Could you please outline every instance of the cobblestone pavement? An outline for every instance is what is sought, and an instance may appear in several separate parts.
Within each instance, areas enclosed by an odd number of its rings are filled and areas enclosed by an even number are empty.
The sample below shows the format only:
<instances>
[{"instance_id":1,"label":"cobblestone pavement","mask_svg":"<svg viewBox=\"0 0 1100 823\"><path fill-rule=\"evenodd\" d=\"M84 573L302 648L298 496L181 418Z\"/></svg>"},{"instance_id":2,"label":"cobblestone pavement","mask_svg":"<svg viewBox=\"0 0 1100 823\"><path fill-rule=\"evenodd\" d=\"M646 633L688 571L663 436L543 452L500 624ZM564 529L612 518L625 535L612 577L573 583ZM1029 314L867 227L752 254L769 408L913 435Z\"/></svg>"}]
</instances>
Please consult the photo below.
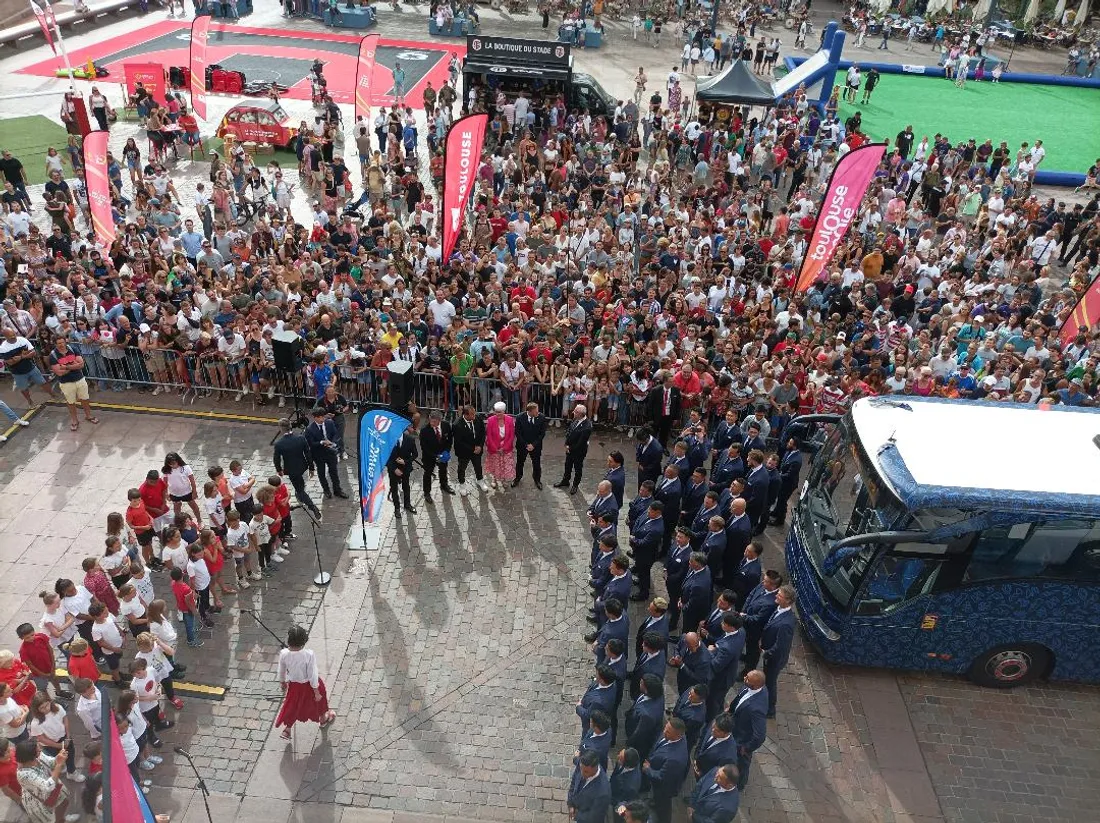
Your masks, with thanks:
<instances>
[{"instance_id":1,"label":"cobblestone pavement","mask_svg":"<svg viewBox=\"0 0 1100 823\"><path fill-rule=\"evenodd\" d=\"M549 488L561 466L560 439L554 434L547 446L546 489L539 493L527 481L515 495L452 497L427 507L414 483L415 519L394 525L387 512L378 549L370 552L342 552L356 515L353 507L328 505L319 534L323 563L336 571L328 591L311 585L316 563L307 526L297 523L297 546L274 580L227 599L227 608L201 651L185 649L190 679L230 687L224 702L189 699L169 740L190 750L213 791L214 820L242 823L403 823L564 820L564 799L579 728L572 709L591 667L582 641L588 538L582 521L586 501ZM980 690L963 680L830 667L800 645L783 679L778 720L772 723L744 800L742 818L757 823L807 820L986 823L1087 819L1098 800L1100 711L1095 688L1051 684L1008 693ZM59 576L74 576L84 555L97 552L106 516L167 450L180 450L201 475L208 464L240 457L260 476L268 472L270 426L104 411L99 425L70 434L63 409L47 408L0 450L0 637L12 645L15 625L41 614L35 593ZM253 607L279 635L294 621L312 626L312 642L340 720L328 733L299 728L289 745L274 735L276 643L251 618L236 609ZM152 775L154 806L190 823L206 819L191 773L170 754ZM604 451L623 442L592 440L586 485L595 482ZM0 821L19 821L18 811L3 805ZM775 559L779 547L769 539L765 557Z\"/></svg>"}]
</instances>

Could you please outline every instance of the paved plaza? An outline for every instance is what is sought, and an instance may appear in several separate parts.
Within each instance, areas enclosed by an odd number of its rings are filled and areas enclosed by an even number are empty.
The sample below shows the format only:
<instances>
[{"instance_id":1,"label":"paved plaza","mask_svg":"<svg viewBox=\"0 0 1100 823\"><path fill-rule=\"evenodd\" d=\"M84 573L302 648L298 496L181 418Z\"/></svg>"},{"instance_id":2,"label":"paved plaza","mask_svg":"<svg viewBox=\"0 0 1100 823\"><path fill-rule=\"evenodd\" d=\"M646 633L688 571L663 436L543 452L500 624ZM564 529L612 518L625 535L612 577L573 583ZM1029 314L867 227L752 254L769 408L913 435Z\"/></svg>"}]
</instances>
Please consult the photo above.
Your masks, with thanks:
<instances>
[{"instance_id":1,"label":"paved plaza","mask_svg":"<svg viewBox=\"0 0 1100 823\"><path fill-rule=\"evenodd\" d=\"M223 702L190 698L166 739L189 749L211 788L213 820L243 823L419 823L440 820L564 821L570 762L580 731L572 708L590 672L584 643L588 544L583 495L571 497L547 485L542 493L525 483L514 496L450 497L433 507L423 505L415 484L416 518L395 525L387 508L378 550L345 552L346 533L358 521L354 505L327 503L319 537L323 564L335 574L327 591L312 585L316 562L308 524L298 523L295 551L273 579L232 597L201 650L183 648L189 681L229 687ZM1100 695L1095 688L1052 684L1011 692L984 691L960 679L836 668L801 647L782 679L778 720L772 722L742 806L742 819L757 823L789 821L979 821L1086 820L1100 797ZM98 552L107 513L119 509L127 491L170 450L180 450L201 475L207 465L240 457L257 476L269 474L272 425L103 410L100 423L71 434L63 408L46 407L0 451L0 638L14 639L14 626L41 614L36 593L61 576L75 576L84 557ZM278 645L242 608L253 609L281 636L294 621L308 626L339 720L327 734L300 727L289 745L272 732L279 691L275 678ZM170 754L152 776L152 805L188 823L206 820L187 765ZM627 444L593 438L587 479L594 483L604 450ZM560 439L554 434L548 444L546 478L553 481L562 465ZM20 813L5 804L0 821L19 821ZM779 547L769 539L765 557L777 562ZM111 395L112 402L142 402L141 396Z\"/></svg>"}]
</instances>

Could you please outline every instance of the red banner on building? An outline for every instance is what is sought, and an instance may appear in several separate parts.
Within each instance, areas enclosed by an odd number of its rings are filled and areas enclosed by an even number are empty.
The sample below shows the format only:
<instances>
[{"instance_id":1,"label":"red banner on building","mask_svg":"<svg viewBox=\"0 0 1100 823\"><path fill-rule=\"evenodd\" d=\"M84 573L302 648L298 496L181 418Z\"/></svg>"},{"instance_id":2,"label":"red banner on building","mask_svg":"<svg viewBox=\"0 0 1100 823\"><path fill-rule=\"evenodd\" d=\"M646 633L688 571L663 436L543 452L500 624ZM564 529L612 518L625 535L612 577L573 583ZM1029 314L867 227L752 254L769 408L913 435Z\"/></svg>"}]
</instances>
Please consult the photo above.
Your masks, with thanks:
<instances>
[{"instance_id":1,"label":"red banner on building","mask_svg":"<svg viewBox=\"0 0 1100 823\"><path fill-rule=\"evenodd\" d=\"M1074 307L1072 311L1059 330L1059 339L1063 348L1072 343L1079 332L1091 330L1100 320L1100 277L1096 277Z\"/></svg>"},{"instance_id":2,"label":"red banner on building","mask_svg":"<svg viewBox=\"0 0 1100 823\"><path fill-rule=\"evenodd\" d=\"M128 96L132 97L136 91L139 81L153 99L161 105L166 105L167 83L163 66L158 63L128 63L123 63L123 74Z\"/></svg>"},{"instance_id":3,"label":"red banner on building","mask_svg":"<svg viewBox=\"0 0 1100 823\"><path fill-rule=\"evenodd\" d=\"M115 238L115 227L112 215L112 201L107 166L107 159L109 131L93 131L83 138L83 151L88 201L91 213L94 232L98 243L108 249Z\"/></svg>"},{"instance_id":4,"label":"red banner on building","mask_svg":"<svg viewBox=\"0 0 1100 823\"><path fill-rule=\"evenodd\" d=\"M30 0L30 5L35 16L39 24L46 41L56 56L57 50L53 35L52 28L56 23L53 11L47 0L46 11L33 0Z\"/></svg>"},{"instance_id":5,"label":"red banner on building","mask_svg":"<svg viewBox=\"0 0 1100 823\"><path fill-rule=\"evenodd\" d=\"M485 113L469 115L458 120L453 124L446 137L442 216L442 262L448 261L460 231L466 206L476 180L488 117Z\"/></svg>"},{"instance_id":6,"label":"red banner on building","mask_svg":"<svg viewBox=\"0 0 1100 823\"><path fill-rule=\"evenodd\" d=\"M876 143L862 146L847 153L837 164L830 179L796 283L796 292L808 291L823 273L856 215L872 178L883 158L886 148L885 144Z\"/></svg>"},{"instance_id":7,"label":"red banner on building","mask_svg":"<svg viewBox=\"0 0 1100 823\"><path fill-rule=\"evenodd\" d=\"M375 65L375 57L380 35L372 34L363 38L360 45L357 66L357 74L354 101L354 114L356 118L362 117L368 120L370 116L372 82Z\"/></svg>"},{"instance_id":8,"label":"red banner on building","mask_svg":"<svg viewBox=\"0 0 1100 823\"><path fill-rule=\"evenodd\" d=\"M206 72L207 64L207 45L211 18L208 14L194 19L191 30L190 52L191 90L192 109L196 116L205 120L207 116Z\"/></svg>"}]
</instances>

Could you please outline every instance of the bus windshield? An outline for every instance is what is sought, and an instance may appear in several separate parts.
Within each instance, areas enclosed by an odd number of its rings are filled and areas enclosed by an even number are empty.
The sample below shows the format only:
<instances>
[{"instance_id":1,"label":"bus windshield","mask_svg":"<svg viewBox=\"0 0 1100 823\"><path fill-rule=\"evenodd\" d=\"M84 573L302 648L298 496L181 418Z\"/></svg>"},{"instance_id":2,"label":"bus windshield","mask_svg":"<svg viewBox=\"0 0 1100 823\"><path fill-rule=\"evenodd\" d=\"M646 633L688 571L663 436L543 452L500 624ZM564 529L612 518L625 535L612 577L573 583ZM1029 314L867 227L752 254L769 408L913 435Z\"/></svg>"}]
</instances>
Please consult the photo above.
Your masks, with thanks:
<instances>
[{"instance_id":1,"label":"bus windshield","mask_svg":"<svg viewBox=\"0 0 1100 823\"><path fill-rule=\"evenodd\" d=\"M812 464L802 505L803 524L809 556L826 592L842 607L848 607L875 557L875 547L871 546L845 552L836 564L837 571L829 576L823 573L825 559L833 542L855 535L892 529L906 514L900 503L884 486L876 470L863 456L850 419L845 417L838 423L827 427L823 444Z\"/></svg>"}]
</instances>

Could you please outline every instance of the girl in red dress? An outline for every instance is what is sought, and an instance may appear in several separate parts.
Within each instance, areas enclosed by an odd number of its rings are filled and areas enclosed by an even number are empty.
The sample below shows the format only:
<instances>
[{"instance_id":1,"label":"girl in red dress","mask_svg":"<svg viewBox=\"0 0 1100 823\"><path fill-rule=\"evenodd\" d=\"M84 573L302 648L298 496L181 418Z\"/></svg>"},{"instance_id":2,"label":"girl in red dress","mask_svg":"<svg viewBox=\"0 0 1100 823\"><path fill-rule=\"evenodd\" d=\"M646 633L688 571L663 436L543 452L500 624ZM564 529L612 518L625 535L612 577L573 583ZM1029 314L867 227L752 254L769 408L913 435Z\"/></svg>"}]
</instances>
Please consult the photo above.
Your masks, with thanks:
<instances>
[{"instance_id":1,"label":"girl in red dress","mask_svg":"<svg viewBox=\"0 0 1100 823\"><path fill-rule=\"evenodd\" d=\"M283 703L275 723L276 727L285 726L281 734L282 739L290 739L292 726L297 722L318 722L323 730L335 720L335 712L329 709L325 685L319 676L314 653L304 647L309 639L308 631L300 626L293 626L288 632L287 647L280 651L278 674L284 694Z\"/></svg>"}]
</instances>

